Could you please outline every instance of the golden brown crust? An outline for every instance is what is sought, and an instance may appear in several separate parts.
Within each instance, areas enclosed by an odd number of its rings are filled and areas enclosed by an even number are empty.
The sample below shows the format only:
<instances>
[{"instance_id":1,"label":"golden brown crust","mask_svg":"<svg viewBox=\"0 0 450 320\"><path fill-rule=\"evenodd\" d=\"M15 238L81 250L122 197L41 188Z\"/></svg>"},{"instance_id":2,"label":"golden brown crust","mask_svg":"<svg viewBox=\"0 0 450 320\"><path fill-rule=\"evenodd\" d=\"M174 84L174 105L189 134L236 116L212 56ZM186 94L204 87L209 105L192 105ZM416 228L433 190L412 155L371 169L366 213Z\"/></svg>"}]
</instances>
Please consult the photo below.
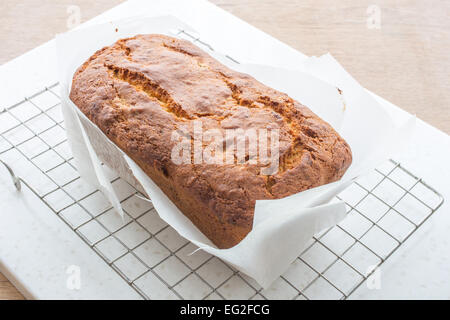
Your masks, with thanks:
<instances>
[{"instance_id":1,"label":"golden brown crust","mask_svg":"<svg viewBox=\"0 0 450 320\"><path fill-rule=\"evenodd\" d=\"M309 109L286 95L260 83L248 75L236 72L222 65L190 42L161 35L139 35L132 38L120 40L113 45L99 50L78 69L74 76L70 98L101 130L142 168L189 219L210 239L220 248L228 248L242 240L252 227L255 200L280 198L339 179L351 163L351 151L346 142L325 122L312 113ZM190 128L195 120L202 122L203 130L216 129L223 133L227 129L279 129L279 141L280 164L278 172L270 176L260 175L260 169L268 164L253 164L248 158L244 164L175 164L171 159L171 153L176 141L172 141L172 132L183 126Z\"/></svg>"}]
</instances>

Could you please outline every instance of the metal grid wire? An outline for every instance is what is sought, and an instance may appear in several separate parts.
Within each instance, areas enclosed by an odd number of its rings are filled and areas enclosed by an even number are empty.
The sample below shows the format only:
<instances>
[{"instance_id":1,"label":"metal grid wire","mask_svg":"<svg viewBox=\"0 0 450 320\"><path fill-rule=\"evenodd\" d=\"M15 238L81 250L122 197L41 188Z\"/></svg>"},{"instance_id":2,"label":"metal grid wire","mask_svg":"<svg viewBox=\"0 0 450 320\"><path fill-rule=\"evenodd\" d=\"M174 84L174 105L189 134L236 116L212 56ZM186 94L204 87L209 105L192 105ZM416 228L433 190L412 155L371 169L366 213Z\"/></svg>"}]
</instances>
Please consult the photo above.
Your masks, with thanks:
<instances>
[{"instance_id":1,"label":"metal grid wire","mask_svg":"<svg viewBox=\"0 0 450 320\"><path fill-rule=\"evenodd\" d=\"M0 112L0 161L9 169L17 189L23 183L75 232L112 268L145 299L345 299L367 280L378 267L432 215L442 205L443 199L437 192L399 164L391 160L355 182L336 198L346 202L348 209L348 217L338 225L315 236L291 266L270 288L263 290L255 281L213 256L201 251L191 254L196 248L193 244L182 238L158 216L154 208L148 203L135 196L140 193L108 169L113 186L118 193L125 212L125 224L118 216L101 193L85 184L77 173L64 131L64 123L60 112L59 87L55 84ZM190 40L208 51L213 48L185 31L178 31L177 36ZM8 164L14 164L14 168L24 179L16 177ZM235 59L225 56L237 64Z\"/></svg>"}]
</instances>

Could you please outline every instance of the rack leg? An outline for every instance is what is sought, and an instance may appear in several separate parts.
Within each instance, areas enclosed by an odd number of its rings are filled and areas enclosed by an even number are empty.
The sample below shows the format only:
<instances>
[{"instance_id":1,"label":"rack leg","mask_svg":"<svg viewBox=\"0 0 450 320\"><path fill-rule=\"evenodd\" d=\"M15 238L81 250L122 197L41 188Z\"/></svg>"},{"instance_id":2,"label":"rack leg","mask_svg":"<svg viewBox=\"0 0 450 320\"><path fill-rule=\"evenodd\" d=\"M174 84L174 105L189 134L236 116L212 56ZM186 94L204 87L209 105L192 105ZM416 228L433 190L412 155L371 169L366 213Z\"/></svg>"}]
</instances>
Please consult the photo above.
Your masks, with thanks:
<instances>
[{"instance_id":1,"label":"rack leg","mask_svg":"<svg viewBox=\"0 0 450 320\"><path fill-rule=\"evenodd\" d=\"M17 190L18 191L22 190L21 189L21 183L20 178L16 176L14 172L9 165L7 165L4 161L0 160L0 164L1 162L6 168L9 172L10 175Z\"/></svg>"}]
</instances>

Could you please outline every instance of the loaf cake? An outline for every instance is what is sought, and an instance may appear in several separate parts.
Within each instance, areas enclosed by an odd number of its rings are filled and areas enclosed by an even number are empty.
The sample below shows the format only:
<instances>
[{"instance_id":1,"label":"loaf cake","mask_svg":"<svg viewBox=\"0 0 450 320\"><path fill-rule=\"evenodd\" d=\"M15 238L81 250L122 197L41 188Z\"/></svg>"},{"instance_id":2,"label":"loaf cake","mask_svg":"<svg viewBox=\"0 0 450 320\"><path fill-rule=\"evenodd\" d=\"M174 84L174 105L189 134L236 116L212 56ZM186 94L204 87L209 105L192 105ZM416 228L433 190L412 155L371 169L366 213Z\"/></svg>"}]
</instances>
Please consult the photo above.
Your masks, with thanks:
<instances>
[{"instance_id":1,"label":"loaf cake","mask_svg":"<svg viewBox=\"0 0 450 320\"><path fill-rule=\"evenodd\" d=\"M148 34L120 40L113 44L98 51L81 66L74 74L70 96L75 105L94 123L103 131L105 135L134 160L184 214L219 248L228 248L237 244L252 230L255 200L281 198L340 179L351 163L352 157L350 148L334 129L305 106L283 93L266 86L248 75L231 70L188 41L157 34ZM215 141L224 157L236 150L236 144L228 144L226 131L240 129L244 132L263 130L277 132L277 141L272 141L268 138L268 143L277 142L277 152L270 151L276 156L277 167L268 174L262 171L270 166L259 154L251 153L249 142L243 156L231 158L231 162L193 161L196 141L192 139L194 123L200 123L204 132L210 131L218 134ZM173 150L181 143L173 137L188 137L189 160L178 164L173 159ZM208 143L200 140L200 146L205 147ZM178 136L173 132L182 132ZM268 137L273 137L269 131Z\"/></svg>"}]
</instances>

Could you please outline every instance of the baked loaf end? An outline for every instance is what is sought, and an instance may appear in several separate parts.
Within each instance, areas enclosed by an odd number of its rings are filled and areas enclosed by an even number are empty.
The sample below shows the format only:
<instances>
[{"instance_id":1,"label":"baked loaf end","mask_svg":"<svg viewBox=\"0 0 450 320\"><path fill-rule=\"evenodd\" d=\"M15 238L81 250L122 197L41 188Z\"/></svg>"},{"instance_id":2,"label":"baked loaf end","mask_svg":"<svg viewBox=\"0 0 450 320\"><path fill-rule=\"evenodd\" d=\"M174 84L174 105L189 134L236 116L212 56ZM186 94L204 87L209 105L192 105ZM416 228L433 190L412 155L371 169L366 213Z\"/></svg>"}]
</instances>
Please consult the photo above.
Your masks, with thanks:
<instances>
[{"instance_id":1,"label":"baked loaf end","mask_svg":"<svg viewBox=\"0 0 450 320\"><path fill-rule=\"evenodd\" d=\"M347 143L324 121L319 118L306 107L284 94L260 83L250 76L229 69L189 42L161 35L150 34L119 40L114 44L98 51L77 70L73 78L70 98L90 120L94 122L110 139L136 162L190 220L219 248L228 248L234 246L248 234L252 227L255 201L261 199L277 199L340 179L352 161L351 151ZM244 163L222 164L175 164L171 159L172 150L177 142L172 140L172 131L185 127L192 134L192 122L201 120L203 130L216 129L223 133L226 129L279 129L279 169L275 174L267 176L259 173L267 164L252 162L247 155Z\"/></svg>"}]
</instances>

